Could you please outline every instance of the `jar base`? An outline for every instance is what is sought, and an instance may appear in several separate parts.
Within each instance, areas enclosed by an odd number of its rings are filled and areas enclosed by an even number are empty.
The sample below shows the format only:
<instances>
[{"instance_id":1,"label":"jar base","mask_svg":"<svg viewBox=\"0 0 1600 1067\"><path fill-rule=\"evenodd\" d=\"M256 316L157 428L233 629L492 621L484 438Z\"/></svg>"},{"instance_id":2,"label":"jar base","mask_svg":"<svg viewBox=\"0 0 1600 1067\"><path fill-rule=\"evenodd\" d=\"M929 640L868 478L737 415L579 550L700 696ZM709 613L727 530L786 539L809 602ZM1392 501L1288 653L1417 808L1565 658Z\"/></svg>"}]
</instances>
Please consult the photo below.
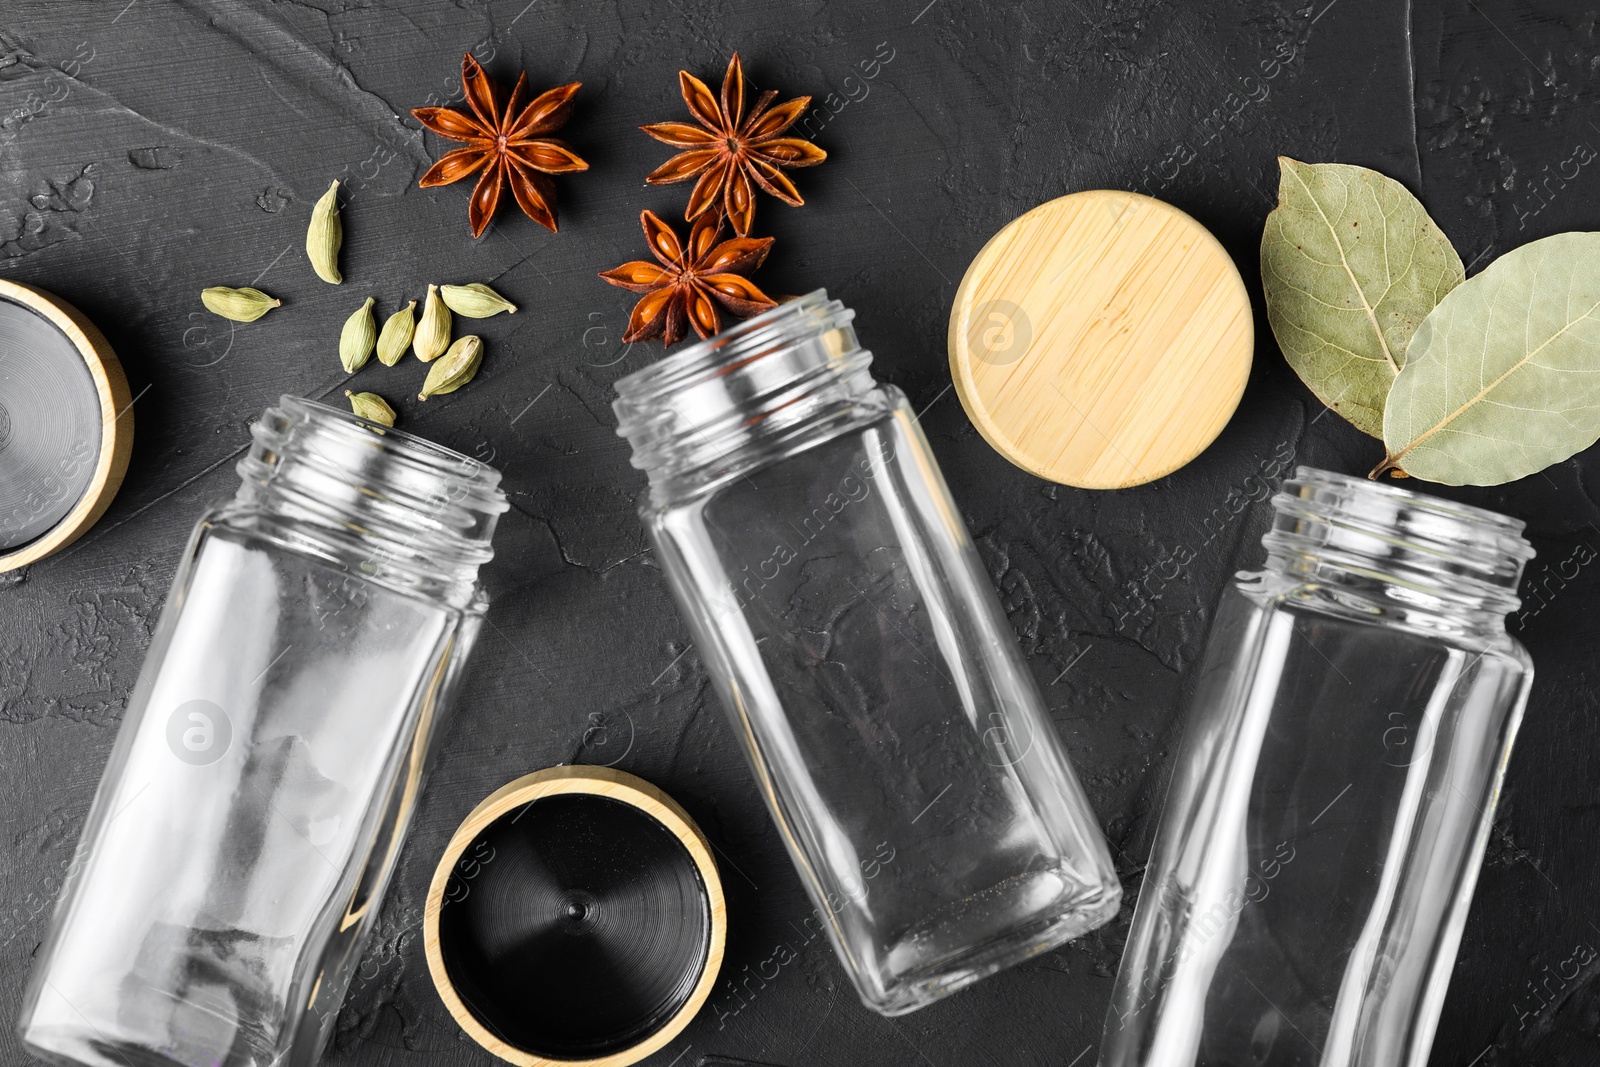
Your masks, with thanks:
<instances>
[{"instance_id":1,"label":"jar base","mask_svg":"<svg viewBox=\"0 0 1600 1067\"><path fill-rule=\"evenodd\" d=\"M41 1025L26 1018L17 1030L29 1055L58 1067L191 1067L202 1062L212 1067L295 1067L307 1063L303 1058L285 1054L236 1030L233 1042L202 1041L183 1049L145 1033L123 1029L109 1023L89 1024L87 1029L53 1023ZM199 1004L191 1004L198 1017L211 1019L228 1026L220 1015ZM173 1040L183 1041L182 1032L174 1034Z\"/></svg>"},{"instance_id":2,"label":"jar base","mask_svg":"<svg viewBox=\"0 0 1600 1067\"><path fill-rule=\"evenodd\" d=\"M1120 884L1086 885L1057 871L1032 872L948 907L906 932L887 952L888 965L895 976L879 1000L862 993L864 1002L880 1014L892 1017L918 1010L998 971L1054 949L1110 921L1117 914L1122 895ZM1027 917L1016 922L1019 912Z\"/></svg>"},{"instance_id":3,"label":"jar base","mask_svg":"<svg viewBox=\"0 0 1600 1067\"><path fill-rule=\"evenodd\" d=\"M24 1047L31 1056L57 1067L187 1067L187 1061L175 1059L153 1051L141 1045L101 1040L85 1040L75 1034L65 1034L53 1039L42 1039L30 1034L24 1041Z\"/></svg>"}]
</instances>

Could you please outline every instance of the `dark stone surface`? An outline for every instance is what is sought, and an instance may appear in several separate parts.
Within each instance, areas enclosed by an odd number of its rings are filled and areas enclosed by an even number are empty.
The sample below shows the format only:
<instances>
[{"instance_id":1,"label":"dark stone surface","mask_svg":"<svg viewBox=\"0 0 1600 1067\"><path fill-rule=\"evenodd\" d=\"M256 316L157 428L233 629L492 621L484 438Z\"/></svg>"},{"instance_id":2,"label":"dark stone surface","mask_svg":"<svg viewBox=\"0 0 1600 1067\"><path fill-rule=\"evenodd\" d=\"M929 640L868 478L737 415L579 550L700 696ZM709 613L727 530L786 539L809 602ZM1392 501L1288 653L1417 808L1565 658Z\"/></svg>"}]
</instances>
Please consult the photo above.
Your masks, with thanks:
<instances>
[{"instance_id":1,"label":"dark stone surface","mask_svg":"<svg viewBox=\"0 0 1600 1067\"><path fill-rule=\"evenodd\" d=\"M1321 409L1284 366L1258 311L1258 362L1239 415L1201 459L1158 484L1114 494L1052 488L1005 464L976 435L948 389L944 318L965 263L998 226L1040 201L1084 187L1132 187L1172 200L1220 235L1258 296L1256 243L1276 185L1275 154L1375 165L1417 189L1474 271L1526 239L1593 225L1600 168L1562 164L1600 141L1595 12L1527 0L1357 0L1007 4L988 0L788 5L711 0L579 5L548 0L439 3L8 0L0 9L0 274L58 291L91 315L114 341L138 396L136 449L126 486L101 524L67 553L0 580L0 1015L12 1015L183 543L204 505L230 492L248 423L282 391L336 400L347 383L334 355L338 324L370 292L385 312L433 281L490 280L524 309L482 324L489 351L477 383L419 406L417 364L364 369L354 381L398 401L405 427L500 465L514 500L485 578L496 604L329 1061L340 1066L489 1064L450 1022L428 981L418 925L433 860L464 813L506 779L558 761L614 762L659 784L686 805L721 849L733 923L725 983L694 1025L651 1063L689 1067L709 1053L781 1066L1091 1064L1130 912L1105 929L911 1016L889 1022L861 1007L824 944L796 944L795 924L809 911L632 514L640 480L613 431L611 382L659 353L618 343L630 302L593 275L642 253L638 210L679 211L686 189L648 189L641 179L669 153L634 127L682 115L675 70L715 77L737 48L755 84L829 99L817 138L831 160L798 176L804 210L763 201L756 225L778 241L761 281L779 294L823 286L855 308L880 377L906 389L922 418L1116 851L1131 902L1168 776L1188 670L1227 575L1256 561L1267 509L1257 488L1293 460L1364 473L1378 447ZM1432 1064L1589 1064L1600 1060L1600 962L1566 978L1562 962L1600 939L1591 891L1600 875L1600 739L1593 568L1573 570L1574 549L1600 543L1592 453L1518 484L1450 494L1526 518L1539 553L1519 629L1540 670L1447 999ZM417 190L415 180L442 145L421 135L406 109L455 92L460 53L474 47L501 80L526 67L535 86L585 82L568 138L594 169L559 181L562 233L552 237L512 210L478 243L466 235L466 189ZM309 206L335 175L348 187L344 287L316 281L301 252ZM237 330L199 309L199 288L255 282L285 299L285 308ZM1174 582L1151 575L1181 545L1198 557ZM0 1063L25 1059L8 1027L0 1033ZM772 955L783 940L800 950L774 977ZM868 81L857 64L893 52Z\"/></svg>"}]
</instances>

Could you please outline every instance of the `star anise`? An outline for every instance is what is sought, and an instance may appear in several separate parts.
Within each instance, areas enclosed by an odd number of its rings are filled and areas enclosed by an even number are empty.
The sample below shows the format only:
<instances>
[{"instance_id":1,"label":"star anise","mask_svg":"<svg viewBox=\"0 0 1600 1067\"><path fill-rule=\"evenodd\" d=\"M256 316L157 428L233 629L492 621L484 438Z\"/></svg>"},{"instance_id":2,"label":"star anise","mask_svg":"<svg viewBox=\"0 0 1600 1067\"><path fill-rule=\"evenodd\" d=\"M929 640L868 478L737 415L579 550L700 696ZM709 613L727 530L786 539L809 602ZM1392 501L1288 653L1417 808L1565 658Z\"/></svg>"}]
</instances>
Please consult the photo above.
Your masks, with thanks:
<instances>
[{"instance_id":1,"label":"star anise","mask_svg":"<svg viewBox=\"0 0 1600 1067\"><path fill-rule=\"evenodd\" d=\"M528 77L522 73L503 109L496 109L495 90L477 60L469 53L463 57L462 82L470 112L441 107L414 108L412 114L432 132L467 145L444 154L418 181L422 188L450 184L484 170L471 196L468 219L473 237L480 237L495 214L503 190L508 184L518 204L531 219L555 232L555 185L546 175L587 170L588 164L563 142L543 136L563 127L571 115L574 95L582 83L573 83L546 91L519 110Z\"/></svg>"},{"instance_id":2,"label":"star anise","mask_svg":"<svg viewBox=\"0 0 1600 1067\"><path fill-rule=\"evenodd\" d=\"M755 185L794 207L805 203L782 168L812 166L826 160L826 153L805 139L779 136L797 121L811 101L809 95L772 107L777 91L766 91L746 111L746 84L739 55L735 52L726 71L719 100L702 81L685 71L680 71L680 87L691 114L701 125L670 121L641 128L657 140L684 150L646 177L650 184L668 184L699 176L685 211L685 220L694 220L715 206L720 207L739 236L748 236L753 222Z\"/></svg>"},{"instance_id":3,"label":"star anise","mask_svg":"<svg viewBox=\"0 0 1600 1067\"><path fill-rule=\"evenodd\" d=\"M719 212L704 213L691 228L686 248L671 227L648 209L640 215L647 242L661 266L645 261L633 261L599 275L609 283L644 295L632 311L624 343L659 338L668 346L684 338L691 324L701 338L708 338L720 329L719 307L737 318L744 318L776 306L776 302L743 276L763 263L774 238L737 237L718 243L723 223Z\"/></svg>"}]
</instances>

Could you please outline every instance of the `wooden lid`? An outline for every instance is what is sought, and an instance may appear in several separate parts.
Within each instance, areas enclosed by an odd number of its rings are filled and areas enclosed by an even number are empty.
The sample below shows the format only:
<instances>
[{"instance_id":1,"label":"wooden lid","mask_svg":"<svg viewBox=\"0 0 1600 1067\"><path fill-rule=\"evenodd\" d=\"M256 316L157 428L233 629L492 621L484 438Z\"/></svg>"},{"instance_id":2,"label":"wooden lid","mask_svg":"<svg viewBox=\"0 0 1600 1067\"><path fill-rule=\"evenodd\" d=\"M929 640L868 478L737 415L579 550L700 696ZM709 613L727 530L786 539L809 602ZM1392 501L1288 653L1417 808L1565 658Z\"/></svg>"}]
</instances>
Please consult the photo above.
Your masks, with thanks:
<instances>
[{"instance_id":1,"label":"wooden lid","mask_svg":"<svg viewBox=\"0 0 1600 1067\"><path fill-rule=\"evenodd\" d=\"M89 319L65 301L27 285L0 278L0 301L15 308L0 324L0 462L7 470L0 494L0 572L16 569L48 556L76 540L102 516L122 482L132 449L133 419L128 383L110 344ZM69 418L81 405L86 421Z\"/></svg>"},{"instance_id":2,"label":"wooden lid","mask_svg":"<svg viewBox=\"0 0 1600 1067\"><path fill-rule=\"evenodd\" d=\"M687 813L666 794L631 774L605 766L556 766L517 779L488 796L462 822L437 865L424 908L424 945L431 977L448 1010L465 1032L490 1054L519 1067L626 1067L661 1049L684 1029L707 1000L720 970L726 944L726 901L708 841ZM592 995L577 970L593 971L584 952L598 953L597 963L616 963L621 978L639 978L650 962L691 960L681 973L659 975L673 991L665 1010L623 1029L621 1041L597 1041L572 1014L613 1008L623 990L610 984L603 995ZM684 878L658 880L628 856L641 824L655 841L651 855L660 859L662 840L684 860L693 893L683 896ZM667 939L679 925L697 931L695 952L627 958L633 942ZM554 1011L572 1052L528 1048L544 1043L536 1017L548 1021ZM633 811L628 820L595 822L570 807L576 801ZM487 946L480 956L454 948L465 937ZM505 997L483 984L496 979L521 987ZM611 939L609 947L588 937L597 928ZM469 972L473 959L489 974ZM546 804L567 804L541 816ZM542 914L557 912L554 925Z\"/></svg>"},{"instance_id":3,"label":"wooden lid","mask_svg":"<svg viewBox=\"0 0 1600 1067\"><path fill-rule=\"evenodd\" d=\"M957 289L947 340L955 389L978 431L1007 459L1038 477L1081 488L1122 488L1153 481L1185 465L1211 443L1233 414L1248 379L1253 350L1253 321L1248 293L1230 257L1210 233L1187 214L1159 200L1129 192L1101 190L1076 193L1045 203L1009 223L980 250Z\"/></svg>"}]
</instances>

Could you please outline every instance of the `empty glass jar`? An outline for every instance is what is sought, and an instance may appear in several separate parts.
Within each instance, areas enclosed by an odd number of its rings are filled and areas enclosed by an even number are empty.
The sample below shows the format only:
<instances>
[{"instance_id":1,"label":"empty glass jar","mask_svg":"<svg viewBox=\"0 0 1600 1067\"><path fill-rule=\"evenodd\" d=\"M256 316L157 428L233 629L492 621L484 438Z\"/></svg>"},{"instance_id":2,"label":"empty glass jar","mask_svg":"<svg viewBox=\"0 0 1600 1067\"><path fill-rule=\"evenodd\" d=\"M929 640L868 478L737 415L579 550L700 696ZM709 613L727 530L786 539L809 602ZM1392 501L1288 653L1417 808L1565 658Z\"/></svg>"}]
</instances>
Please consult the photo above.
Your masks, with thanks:
<instances>
[{"instance_id":1,"label":"empty glass jar","mask_svg":"<svg viewBox=\"0 0 1600 1067\"><path fill-rule=\"evenodd\" d=\"M1531 662L1503 625L1531 548L1520 535L1522 523L1497 514L1302 466L1277 497L1264 570L1239 574L1223 596L1199 673L1181 750L1108 1014L1100 1064L1112 1067L1424 1067L1461 936L1502 778L1532 678Z\"/></svg>"},{"instance_id":2,"label":"empty glass jar","mask_svg":"<svg viewBox=\"0 0 1600 1067\"><path fill-rule=\"evenodd\" d=\"M487 603L476 579L504 501L497 472L472 459L309 401L285 397L256 424L236 496L201 519L177 572L26 996L20 1030L31 1052L52 1062L117 1067L305 1067L315 1062L332 1027L411 815L430 747Z\"/></svg>"},{"instance_id":3,"label":"empty glass jar","mask_svg":"<svg viewBox=\"0 0 1600 1067\"><path fill-rule=\"evenodd\" d=\"M898 389L874 382L850 324L854 314L818 290L620 380L615 409L651 486L640 511L703 658L755 770L756 780L838 955L867 1005L890 1015L911 1011L976 979L1098 926L1115 914L1121 894L1105 844L913 412Z\"/></svg>"}]
</instances>

